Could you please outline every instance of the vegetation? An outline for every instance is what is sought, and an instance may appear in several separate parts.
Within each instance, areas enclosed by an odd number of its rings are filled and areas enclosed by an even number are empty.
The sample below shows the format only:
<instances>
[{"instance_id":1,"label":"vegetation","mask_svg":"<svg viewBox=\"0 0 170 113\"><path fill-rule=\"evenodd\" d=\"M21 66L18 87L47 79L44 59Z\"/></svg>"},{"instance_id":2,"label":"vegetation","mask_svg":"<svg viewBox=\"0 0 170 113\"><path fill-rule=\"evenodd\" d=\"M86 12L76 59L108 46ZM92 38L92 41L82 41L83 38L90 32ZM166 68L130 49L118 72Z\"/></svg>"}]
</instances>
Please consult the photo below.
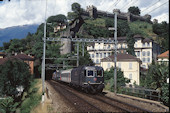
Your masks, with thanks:
<instances>
[{"instance_id":1,"label":"vegetation","mask_svg":"<svg viewBox=\"0 0 170 113\"><path fill-rule=\"evenodd\" d=\"M167 79L169 75L169 69L167 64L162 63L160 64L153 62L149 67L149 68L147 72L147 73L142 74L140 79L141 85L142 86L146 88L154 89L158 89L162 92L161 95L161 100L167 105L169 105L169 90L166 89L169 89L169 83L167 83Z\"/></svg>"},{"instance_id":2,"label":"vegetation","mask_svg":"<svg viewBox=\"0 0 170 113\"><path fill-rule=\"evenodd\" d=\"M29 113L31 109L37 105L40 101L41 97L41 93L36 94L36 93L38 90L38 88L34 86L37 82L35 79L33 82L32 77L31 73L30 75L29 66L25 63L17 59L11 59L2 65L0 65L0 96L4 97L4 99L0 99L0 112L5 113L17 112L16 111L16 110L20 110L21 113ZM19 90L18 92L17 88L23 86L23 91L19 96Z\"/></svg>"},{"instance_id":3,"label":"vegetation","mask_svg":"<svg viewBox=\"0 0 170 113\"><path fill-rule=\"evenodd\" d=\"M113 92L114 90L114 67L111 67L110 70L106 70L104 73L104 78L106 86L106 90L107 89ZM125 84L130 82L130 79L125 78L123 72L122 73L121 69L118 68L117 71L117 91L120 92L121 92L121 88L122 90L121 86L125 86Z\"/></svg>"},{"instance_id":4,"label":"vegetation","mask_svg":"<svg viewBox=\"0 0 170 113\"><path fill-rule=\"evenodd\" d=\"M140 9L137 7L133 6L128 8L128 12L129 12L135 15L140 15Z\"/></svg>"},{"instance_id":5,"label":"vegetation","mask_svg":"<svg viewBox=\"0 0 170 113\"><path fill-rule=\"evenodd\" d=\"M161 46L162 44L162 47L163 51L161 52L164 52L168 50L169 50L169 31L168 33L169 29L169 23L165 22L161 22L163 23L156 23L152 25L153 29L153 32L159 36L156 38L156 40Z\"/></svg>"},{"instance_id":6,"label":"vegetation","mask_svg":"<svg viewBox=\"0 0 170 113\"><path fill-rule=\"evenodd\" d=\"M8 60L5 64L1 65L0 66L0 93L1 95L10 96L14 98L15 99L16 99L19 92L18 92L17 88L22 86L26 92L28 89L30 84L31 78L32 77L29 70L29 66L25 63L22 61L15 59L11 59L13 60Z\"/></svg>"},{"instance_id":7,"label":"vegetation","mask_svg":"<svg viewBox=\"0 0 170 113\"><path fill-rule=\"evenodd\" d=\"M144 37L151 38L151 37L155 40L156 39L156 35L153 31L152 24L151 24L147 22L137 21L132 22L128 23L129 26L131 31L135 34L139 34Z\"/></svg>"},{"instance_id":8,"label":"vegetation","mask_svg":"<svg viewBox=\"0 0 170 113\"><path fill-rule=\"evenodd\" d=\"M127 39L126 39L128 47L127 50L128 54L130 54L134 56L135 56L134 46L135 40L133 37L134 35L130 30L127 35Z\"/></svg>"},{"instance_id":9,"label":"vegetation","mask_svg":"<svg viewBox=\"0 0 170 113\"><path fill-rule=\"evenodd\" d=\"M23 113L30 113L30 111L34 108L40 103L41 99L41 91L39 90L40 86L39 87L40 83L40 80L38 79L34 79L31 83L31 85L28 91L29 92L24 92L24 96L23 94L22 101L23 101L20 106L19 109L20 112Z\"/></svg>"}]
</instances>

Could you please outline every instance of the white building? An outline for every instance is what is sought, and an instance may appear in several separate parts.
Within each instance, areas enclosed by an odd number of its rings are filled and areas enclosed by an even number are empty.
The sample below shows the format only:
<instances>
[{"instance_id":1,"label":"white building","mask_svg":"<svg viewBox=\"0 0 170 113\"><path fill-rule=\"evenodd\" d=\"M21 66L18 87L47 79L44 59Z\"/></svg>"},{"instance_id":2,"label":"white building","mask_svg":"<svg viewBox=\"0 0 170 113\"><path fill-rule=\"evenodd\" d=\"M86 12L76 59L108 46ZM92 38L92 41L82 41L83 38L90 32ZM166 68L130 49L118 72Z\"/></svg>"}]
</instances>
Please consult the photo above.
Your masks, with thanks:
<instances>
[{"instance_id":1,"label":"white building","mask_svg":"<svg viewBox=\"0 0 170 113\"><path fill-rule=\"evenodd\" d=\"M152 62L152 60L158 61L157 60L157 55L161 54L160 53L160 46L151 39L147 38L145 38L139 35L135 35L134 38L135 39L134 50L137 58L139 58L142 62L141 67L148 69L148 64L149 66ZM114 50L114 44L98 43L92 43L87 46L87 50L89 53L91 57L91 58L95 64L96 65L100 65L101 59L102 59L111 55ZM126 53L127 46L126 37L118 37L118 53Z\"/></svg>"}]
</instances>

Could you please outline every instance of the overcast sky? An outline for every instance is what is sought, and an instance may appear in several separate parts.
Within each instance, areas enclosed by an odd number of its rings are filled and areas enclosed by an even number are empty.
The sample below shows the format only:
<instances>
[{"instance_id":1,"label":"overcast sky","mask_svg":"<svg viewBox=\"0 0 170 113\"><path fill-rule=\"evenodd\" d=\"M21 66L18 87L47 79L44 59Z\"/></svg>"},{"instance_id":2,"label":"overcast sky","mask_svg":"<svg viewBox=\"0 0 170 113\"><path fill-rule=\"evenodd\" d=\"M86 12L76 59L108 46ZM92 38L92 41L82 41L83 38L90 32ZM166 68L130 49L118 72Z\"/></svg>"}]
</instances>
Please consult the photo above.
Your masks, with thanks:
<instances>
[{"instance_id":1,"label":"overcast sky","mask_svg":"<svg viewBox=\"0 0 170 113\"><path fill-rule=\"evenodd\" d=\"M151 20L156 19L158 19L158 22L167 21L169 24L169 0L47 0L47 10L46 15L47 13L47 18L50 16L54 15L63 14L67 16L67 12L71 11L71 4L75 2L79 3L80 4L82 8L86 9L86 6L93 5L97 7L97 9L105 11L112 12L114 8L115 9L119 9L123 12L127 12L128 8L131 6L138 6L141 11L141 15L149 14L152 16ZM4 28L9 27L21 25L32 24L39 24L43 22L44 22L45 16L45 12L46 0L10 0L10 2L7 1L9 0L3 0L3 2L0 1L0 28Z\"/></svg>"}]
</instances>

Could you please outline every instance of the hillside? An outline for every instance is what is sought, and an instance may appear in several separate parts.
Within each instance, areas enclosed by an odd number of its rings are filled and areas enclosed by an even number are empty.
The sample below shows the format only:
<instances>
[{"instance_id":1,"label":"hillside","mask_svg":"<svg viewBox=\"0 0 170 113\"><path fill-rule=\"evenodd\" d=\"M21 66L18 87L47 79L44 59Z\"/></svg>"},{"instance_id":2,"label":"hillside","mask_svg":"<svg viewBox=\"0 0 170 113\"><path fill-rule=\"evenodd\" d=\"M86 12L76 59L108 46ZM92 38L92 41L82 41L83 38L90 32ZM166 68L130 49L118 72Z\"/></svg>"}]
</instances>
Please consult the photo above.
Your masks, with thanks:
<instances>
[{"instance_id":1,"label":"hillside","mask_svg":"<svg viewBox=\"0 0 170 113\"><path fill-rule=\"evenodd\" d=\"M27 36L28 32L33 33L35 33L39 25L22 25L24 26L19 26L11 27L3 29L0 29L0 48L3 44L3 42L9 42L11 38L12 39L16 38L20 39L25 38Z\"/></svg>"},{"instance_id":2,"label":"hillside","mask_svg":"<svg viewBox=\"0 0 170 113\"><path fill-rule=\"evenodd\" d=\"M152 37L153 40L156 40L157 35L154 33L153 34L152 24L146 22L138 21L133 21L135 22L130 22L129 25L130 29L134 32L138 32L142 34L142 36L150 38L148 37Z\"/></svg>"},{"instance_id":3,"label":"hillside","mask_svg":"<svg viewBox=\"0 0 170 113\"><path fill-rule=\"evenodd\" d=\"M108 27L113 27L114 25L114 19L108 18L102 17L104 18L89 19L85 19L83 24L77 34L77 36L94 37L113 37L113 30L112 32L108 30ZM153 34L152 25L153 24L141 21L128 22L123 20L118 20L118 37L121 36L126 36L127 33L129 29L135 33L140 34L144 37L147 38L145 37L151 38L151 36L153 40L156 40L157 35L154 32Z\"/></svg>"}]
</instances>

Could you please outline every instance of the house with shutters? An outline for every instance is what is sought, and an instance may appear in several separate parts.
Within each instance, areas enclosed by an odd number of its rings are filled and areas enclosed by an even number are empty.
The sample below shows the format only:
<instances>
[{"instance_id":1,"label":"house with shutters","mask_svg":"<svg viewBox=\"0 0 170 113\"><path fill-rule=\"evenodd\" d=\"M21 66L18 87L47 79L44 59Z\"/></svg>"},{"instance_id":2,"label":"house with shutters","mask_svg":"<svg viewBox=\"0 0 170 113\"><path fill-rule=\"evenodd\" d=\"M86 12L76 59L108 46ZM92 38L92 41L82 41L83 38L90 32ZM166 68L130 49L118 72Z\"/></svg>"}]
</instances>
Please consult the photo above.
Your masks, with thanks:
<instances>
[{"instance_id":1,"label":"house with shutters","mask_svg":"<svg viewBox=\"0 0 170 113\"><path fill-rule=\"evenodd\" d=\"M120 68L124 75L124 77L125 77L129 79L130 79L130 81L129 85L131 84L132 86L135 82L138 86L140 83L140 67L141 63L142 63L140 59L133 56L129 54L123 53L119 53L118 52L117 57L116 67ZM103 67L104 70L109 70L113 65L113 67L115 66L114 63L114 55L110 55L112 56L109 56L105 58L101 59L101 63L100 66Z\"/></svg>"},{"instance_id":2,"label":"house with shutters","mask_svg":"<svg viewBox=\"0 0 170 113\"><path fill-rule=\"evenodd\" d=\"M159 45L155 41L150 38L145 38L140 35L134 35L134 37L133 37L135 40L134 49L136 57L140 59L142 61L141 66L142 67L146 69L148 69L148 66L152 63L153 59L155 61L157 61L157 57L160 53L161 49ZM100 66L101 60L102 59L114 54L113 53L115 48L114 44L102 43L91 43L87 46L87 50L90 55L90 56L92 60L95 64L96 65ZM117 49L117 53L127 53L126 51L128 47L126 39L126 37L117 37L118 41ZM114 38L109 38L112 40L114 40Z\"/></svg>"}]
</instances>

